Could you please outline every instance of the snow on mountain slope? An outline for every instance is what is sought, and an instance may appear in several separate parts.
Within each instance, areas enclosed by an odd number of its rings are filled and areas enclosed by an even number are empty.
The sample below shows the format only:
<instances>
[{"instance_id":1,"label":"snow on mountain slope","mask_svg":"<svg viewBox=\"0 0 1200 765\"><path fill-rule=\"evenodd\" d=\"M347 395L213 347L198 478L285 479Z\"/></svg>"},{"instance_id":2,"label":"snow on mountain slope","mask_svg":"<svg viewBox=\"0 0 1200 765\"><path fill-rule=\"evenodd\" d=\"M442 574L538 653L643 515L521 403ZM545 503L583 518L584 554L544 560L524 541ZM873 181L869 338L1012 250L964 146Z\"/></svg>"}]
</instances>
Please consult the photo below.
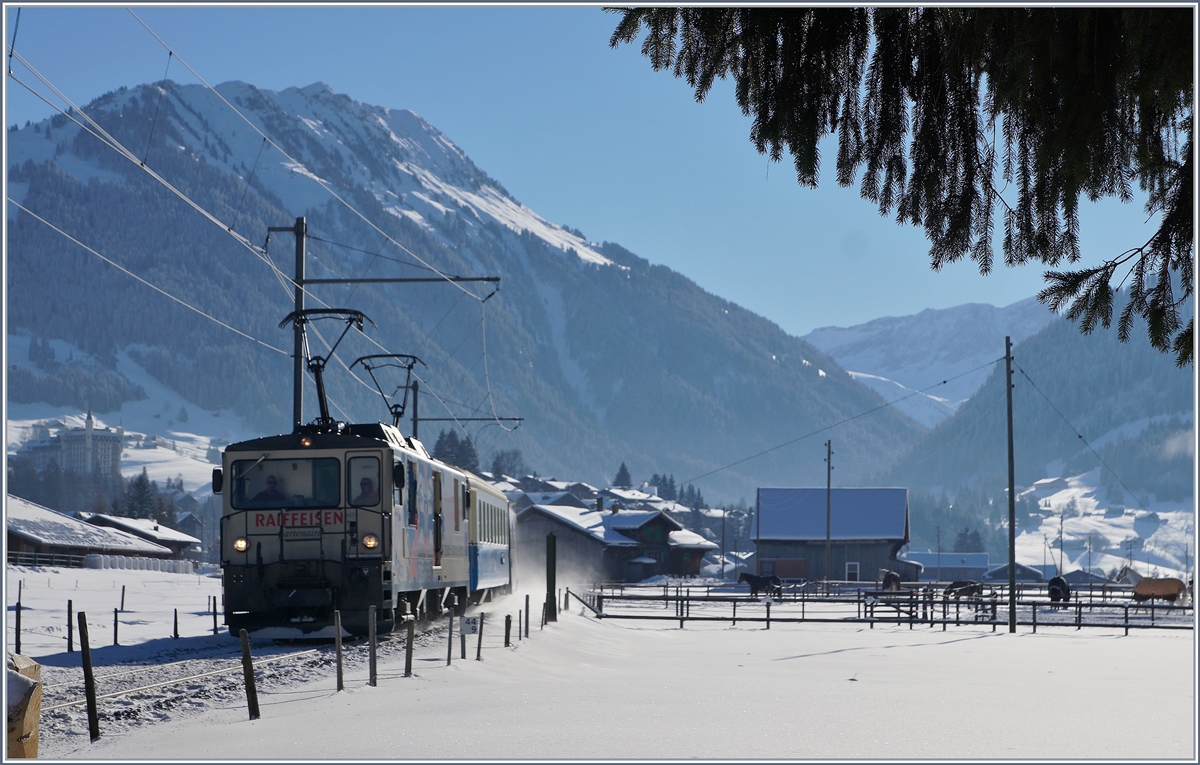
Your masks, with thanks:
<instances>
[{"instance_id":1,"label":"snow on mountain slope","mask_svg":"<svg viewBox=\"0 0 1200 765\"><path fill-rule=\"evenodd\" d=\"M866 385L876 391L888 402L893 402L898 409L926 427L932 427L938 422L952 414L956 407L956 402L952 402L940 397L916 391L902 384L884 377L860 372L848 372L855 380Z\"/></svg>"},{"instance_id":2,"label":"snow on mountain slope","mask_svg":"<svg viewBox=\"0 0 1200 765\"><path fill-rule=\"evenodd\" d=\"M882 318L848 328L826 327L817 329L802 338L832 357L845 369L883 379L912 390L923 390L935 385L927 394L949 403L949 409L939 410L922 402L919 407L897 405L905 412L927 425L934 424L949 415L978 388L992 371L992 361L1004 358L1004 336L1010 336L1014 345L1047 325L1055 316L1033 297L1002 308L974 303L943 309L929 309L910 316ZM928 416L936 413L941 415L930 423Z\"/></svg>"},{"instance_id":3,"label":"snow on mountain slope","mask_svg":"<svg viewBox=\"0 0 1200 765\"><path fill-rule=\"evenodd\" d=\"M333 199L322 185L344 192L355 185L367 188L391 214L415 220L433 233L445 212L466 211L465 219L479 225L496 223L516 233L529 232L556 248L590 263L607 266L611 262L580 237L544 219L512 198L501 185L482 171L442 133L412 111L372 106L335 93L324 82L275 92L234 81L217 86L216 90L292 157L289 159L268 145L264 150L261 139L215 93L200 86L173 86L169 92L185 122L197 121L187 133L198 139L192 149L198 153L208 148L210 160L240 159L239 166L225 165L232 171L245 176L248 170L290 208L300 211L324 204ZM212 143L224 140L233 151L227 155L211 150ZM256 156L263 149L255 168L245 168L246 157ZM378 147L389 147L382 157Z\"/></svg>"},{"instance_id":4,"label":"snow on mountain slope","mask_svg":"<svg viewBox=\"0 0 1200 765\"><path fill-rule=\"evenodd\" d=\"M136 476L145 468L149 478L162 484L169 478L183 477L185 489L202 500L211 495L205 491L211 483L211 471L214 465L207 460L207 450L214 441L221 444L259 436L259 432L249 428L231 411L207 411L188 401L158 381L122 352L117 354L117 372L130 382L143 388L148 397L140 401L127 401L117 411L93 414L94 427L124 428L127 443L122 455L122 473L127 479ZM68 428L84 427L86 413L73 406L42 403L21 404L9 401L7 405L7 420L5 424L6 453L14 454L24 442L32 440L36 424L56 421ZM29 337L7 335L8 365L26 367L39 371L28 359ZM59 360L71 359L73 363L96 363L86 352L61 340L49 340ZM157 445L144 448L140 446L149 435L157 438ZM187 422L174 422L182 407L188 410ZM51 435L58 429L51 427Z\"/></svg>"}]
</instances>

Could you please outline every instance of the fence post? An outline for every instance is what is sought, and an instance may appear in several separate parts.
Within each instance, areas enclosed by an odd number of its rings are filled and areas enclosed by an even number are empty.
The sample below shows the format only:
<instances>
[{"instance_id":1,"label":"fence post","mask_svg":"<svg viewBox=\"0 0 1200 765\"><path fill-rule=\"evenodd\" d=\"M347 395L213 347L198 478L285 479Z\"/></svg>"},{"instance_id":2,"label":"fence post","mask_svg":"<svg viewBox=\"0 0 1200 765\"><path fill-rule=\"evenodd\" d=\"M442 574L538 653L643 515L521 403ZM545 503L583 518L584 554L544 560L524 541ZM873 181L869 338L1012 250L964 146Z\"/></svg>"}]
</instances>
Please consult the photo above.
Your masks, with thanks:
<instances>
[{"instance_id":1,"label":"fence post","mask_svg":"<svg viewBox=\"0 0 1200 765\"><path fill-rule=\"evenodd\" d=\"M369 685L373 687L377 686L377 651L376 628L376 605L370 605L368 611L368 630L369 652Z\"/></svg>"},{"instance_id":2,"label":"fence post","mask_svg":"<svg viewBox=\"0 0 1200 765\"><path fill-rule=\"evenodd\" d=\"M1125 636L1128 636L1129 632L1129 607L1126 603L1124 606L1124 618Z\"/></svg>"},{"instance_id":3,"label":"fence post","mask_svg":"<svg viewBox=\"0 0 1200 765\"><path fill-rule=\"evenodd\" d=\"M511 614L507 614L505 618L505 630L504 647L510 647L510 640L512 620Z\"/></svg>"},{"instance_id":4,"label":"fence post","mask_svg":"<svg viewBox=\"0 0 1200 765\"><path fill-rule=\"evenodd\" d=\"M113 611L113 645L115 646L119 645L118 638L118 609L114 608Z\"/></svg>"},{"instance_id":5,"label":"fence post","mask_svg":"<svg viewBox=\"0 0 1200 765\"><path fill-rule=\"evenodd\" d=\"M406 614L405 619L407 623L407 635L405 657L405 676L408 677L412 676L412 668L413 646L415 634L415 615Z\"/></svg>"},{"instance_id":6,"label":"fence post","mask_svg":"<svg viewBox=\"0 0 1200 765\"><path fill-rule=\"evenodd\" d=\"M176 607L173 611L174 615L173 639L178 640L179 638L178 613L178 609Z\"/></svg>"},{"instance_id":7,"label":"fence post","mask_svg":"<svg viewBox=\"0 0 1200 765\"><path fill-rule=\"evenodd\" d=\"M336 689L339 693L344 690L343 657L343 649L340 610L335 609L334 614L334 620L336 667Z\"/></svg>"},{"instance_id":8,"label":"fence post","mask_svg":"<svg viewBox=\"0 0 1200 765\"><path fill-rule=\"evenodd\" d=\"M596 609L599 616L603 617L603 609L604 601L603 590L598 596L597 594L596 603Z\"/></svg>"},{"instance_id":9,"label":"fence post","mask_svg":"<svg viewBox=\"0 0 1200 765\"><path fill-rule=\"evenodd\" d=\"M528 592L525 597L525 606L524 613L525 611L524 633L525 637L529 637L530 627L530 597Z\"/></svg>"},{"instance_id":10,"label":"fence post","mask_svg":"<svg viewBox=\"0 0 1200 765\"><path fill-rule=\"evenodd\" d=\"M126 585L122 585L121 599L120 606L120 611L123 612L125 611L125 603Z\"/></svg>"},{"instance_id":11,"label":"fence post","mask_svg":"<svg viewBox=\"0 0 1200 765\"><path fill-rule=\"evenodd\" d=\"M90 740L94 742L100 738L97 703L94 677L91 660L85 612L79 612L78 617L81 653L84 676L85 693Z\"/></svg>"},{"instance_id":12,"label":"fence post","mask_svg":"<svg viewBox=\"0 0 1200 765\"><path fill-rule=\"evenodd\" d=\"M477 653L476 660L481 662L481 653L485 618L486 614L481 612L479 616L479 628L477 646Z\"/></svg>"},{"instance_id":13,"label":"fence post","mask_svg":"<svg viewBox=\"0 0 1200 765\"><path fill-rule=\"evenodd\" d=\"M766 629L769 630L770 628L770 622L771 602L768 597L766 604Z\"/></svg>"},{"instance_id":14,"label":"fence post","mask_svg":"<svg viewBox=\"0 0 1200 765\"><path fill-rule=\"evenodd\" d=\"M212 611L213 627L213 635L217 635L218 633L217 608L216 610L216 596L213 597L214 607Z\"/></svg>"},{"instance_id":15,"label":"fence post","mask_svg":"<svg viewBox=\"0 0 1200 765\"><path fill-rule=\"evenodd\" d=\"M1032 630L1035 634L1037 630L1037 603L1033 601L1032 606Z\"/></svg>"},{"instance_id":16,"label":"fence post","mask_svg":"<svg viewBox=\"0 0 1200 765\"><path fill-rule=\"evenodd\" d=\"M447 659L447 666L450 666L452 661L453 637L453 624L454 618L453 609L450 609L448 620L448 636Z\"/></svg>"},{"instance_id":17,"label":"fence post","mask_svg":"<svg viewBox=\"0 0 1200 765\"><path fill-rule=\"evenodd\" d=\"M21 619L22 605L20 600L18 599L16 603L15 618L15 628L16 632L15 637L15 653L21 654Z\"/></svg>"},{"instance_id":18,"label":"fence post","mask_svg":"<svg viewBox=\"0 0 1200 765\"><path fill-rule=\"evenodd\" d=\"M242 650L243 668L250 720L255 720L260 718L253 668L248 632L244 628L239 631Z\"/></svg>"},{"instance_id":19,"label":"fence post","mask_svg":"<svg viewBox=\"0 0 1200 765\"><path fill-rule=\"evenodd\" d=\"M737 601L734 599L733 604L732 626L736 626L736 617Z\"/></svg>"},{"instance_id":20,"label":"fence post","mask_svg":"<svg viewBox=\"0 0 1200 765\"><path fill-rule=\"evenodd\" d=\"M73 616L73 601L68 599L67 610L67 649L68 653L73 652L73 637L74 633Z\"/></svg>"},{"instance_id":21,"label":"fence post","mask_svg":"<svg viewBox=\"0 0 1200 765\"><path fill-rule=\"evenodd\" d=\"M518 613L517 622L517 626L518 640L522 640L522 612L519 608Z\"/></svg>"}]
</instances>

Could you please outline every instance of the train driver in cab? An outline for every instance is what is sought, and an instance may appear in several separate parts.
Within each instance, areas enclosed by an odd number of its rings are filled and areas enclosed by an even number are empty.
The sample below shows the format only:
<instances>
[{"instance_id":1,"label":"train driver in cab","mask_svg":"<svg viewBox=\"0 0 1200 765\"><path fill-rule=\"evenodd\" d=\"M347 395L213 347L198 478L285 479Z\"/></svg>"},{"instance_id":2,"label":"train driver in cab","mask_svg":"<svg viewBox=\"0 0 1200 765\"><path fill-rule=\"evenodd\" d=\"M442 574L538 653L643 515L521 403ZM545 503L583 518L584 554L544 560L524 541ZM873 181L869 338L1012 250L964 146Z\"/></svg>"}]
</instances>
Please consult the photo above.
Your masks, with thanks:
<instances>
[{"instance_id":1,"label":"train driver in cab","mask_svg":"<svg viewBox=\"0 0 1200 765\"><path fill-rule=\"evenodd\" d=\"M378 504L379 499L377 490L371 478L365 477L360 481L360 494L354 498L352 504L358 506L369 506Z\"/></svg>"},{"instance_id":2,"label":"train driver in cab","mask_svg":"<svg viewBox=\"0 0 1200 765\"><path fill-rule=\"evenodd\" d=\"M278 489L276 476L269 474L266 478L266 488L252 497L252 501L275 502L283 502L287 501L287 497Z\"/></svg>"}]
</instances>

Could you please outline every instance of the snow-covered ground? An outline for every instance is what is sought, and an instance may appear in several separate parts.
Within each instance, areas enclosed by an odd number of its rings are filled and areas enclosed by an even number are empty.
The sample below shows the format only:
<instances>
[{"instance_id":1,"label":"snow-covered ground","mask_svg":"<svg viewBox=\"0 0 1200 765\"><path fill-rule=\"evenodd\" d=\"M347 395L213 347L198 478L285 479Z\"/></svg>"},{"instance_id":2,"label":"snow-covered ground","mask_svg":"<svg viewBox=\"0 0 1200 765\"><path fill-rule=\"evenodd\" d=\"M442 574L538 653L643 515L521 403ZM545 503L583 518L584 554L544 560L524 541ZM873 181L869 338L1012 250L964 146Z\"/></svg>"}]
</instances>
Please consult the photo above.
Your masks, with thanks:
<instances>
[{"instance_id":1,"label":"snow-covered ground","mask_svg":"<svg viewBox=\"0 0 1200 765\"><path fill-rule=\"evenodd\" d=\"M452 664L447 667L445 633L428 633L416 642L414 677L403 677L403 652L382 651L377 687L369 686L362 651L348 650L346 692L338 693L328 651L292 673L268 671L268 657L314 647L255 641L261 720L249 721L238 673L194 684L199 693L177 700L187 689L161 689L136 699L102 702L101 739L90 744L81 713L43 715L39 756L52 759L237 759L614 759L619 758L786 759L1191 759L1196 757L1195 632L1049 628L1011 634L979 625L936 629L840 624L720 624L595 620L577 604L541 631L535 618L530 637L503 648L503 617L523 607L523 593L488 604L481 662L474 661L475 643L463 662L456 636ZM131 571L8 568L5 594L11 610L22 579L24 651L43 664L44 683L80 682L79 653L66 654L61 632L67 596L87 611L98 675L116 672L124 665L190 661L189 672L232 659L237 643L227 635L213 637L204 599L218 588L216 578ZM128 592L119 648L111 646L111 614L123 584ZM181 640L169 639L172 608L181 608ZM166 669L142 668L147 680Z\"/></svg>"}]
</instances>

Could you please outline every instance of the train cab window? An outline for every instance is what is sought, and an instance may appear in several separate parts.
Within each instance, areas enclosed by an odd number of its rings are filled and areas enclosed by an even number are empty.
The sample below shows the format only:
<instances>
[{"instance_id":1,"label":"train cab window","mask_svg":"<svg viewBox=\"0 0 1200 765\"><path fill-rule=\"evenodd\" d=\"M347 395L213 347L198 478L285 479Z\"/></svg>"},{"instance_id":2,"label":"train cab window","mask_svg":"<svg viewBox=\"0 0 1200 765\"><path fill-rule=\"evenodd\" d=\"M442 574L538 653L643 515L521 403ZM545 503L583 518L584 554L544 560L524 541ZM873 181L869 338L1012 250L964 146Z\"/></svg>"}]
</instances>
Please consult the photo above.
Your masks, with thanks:
<instances>
[{"instance_id":1,"label":"train cab window","mask_svg":"<svg viewBox=\"0 0 1200 765\"><path fill-rule=\"evenodd\" d=\"M337 507L340 503L340 461L335 458L302 458L304 459L236 460L231 464L231 504L238 509L309 507Z\"/></svg>"},{"instance_id":2,"label":"train cab window","mask_svg":"<svg viewBox=\"0 0 1200 765\"><path fill-rule=\"evenodd\" d=\"M361 507L372 507L379 504L379 489L380 485L379 466L379 458L374 456L358 456L349 458L347 465L348 494L352 494L351 505Z\"/></svg>"}]
</instances>

